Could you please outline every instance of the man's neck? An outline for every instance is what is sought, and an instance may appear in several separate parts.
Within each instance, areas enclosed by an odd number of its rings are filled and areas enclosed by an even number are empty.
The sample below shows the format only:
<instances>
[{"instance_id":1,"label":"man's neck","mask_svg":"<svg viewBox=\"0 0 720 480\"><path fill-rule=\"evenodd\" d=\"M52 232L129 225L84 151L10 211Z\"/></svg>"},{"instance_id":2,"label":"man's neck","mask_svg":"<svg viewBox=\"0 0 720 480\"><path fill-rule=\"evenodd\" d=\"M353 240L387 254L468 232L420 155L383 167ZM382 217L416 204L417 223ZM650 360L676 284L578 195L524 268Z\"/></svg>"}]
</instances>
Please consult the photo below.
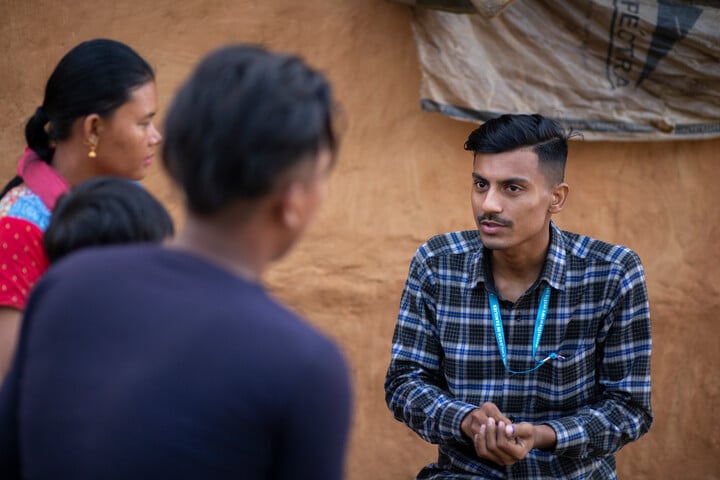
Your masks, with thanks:
<instances>
[{"instance_id":1,"label":"man's neck","mask_svg":"<svg viewBox=\"0 0 720 480\"><path fill-rule=\"evenodd\" d=\"M169 244L170 248L175 248L189 252L205 259L249 281L259 283L263 272L270 260L266 250L267 241L263 243L261 239L262 235L257 235L252 228L229 228L211 220L206 220L189 215L182 229Z\"/></svg>"},{"instance_id":2,"label":"man's neck","mask_svg":"<svg viewBox=\"0 0 720 480\"><path fill-rule=\"evenodd\" d=\"M524 245L506 250L491 250L491 259L492 273L495 286L502 297L513 302L517 301L535 282L542 272L549 246L549 232L547 238L535 245Z\"/></svg>"}]
</instances>

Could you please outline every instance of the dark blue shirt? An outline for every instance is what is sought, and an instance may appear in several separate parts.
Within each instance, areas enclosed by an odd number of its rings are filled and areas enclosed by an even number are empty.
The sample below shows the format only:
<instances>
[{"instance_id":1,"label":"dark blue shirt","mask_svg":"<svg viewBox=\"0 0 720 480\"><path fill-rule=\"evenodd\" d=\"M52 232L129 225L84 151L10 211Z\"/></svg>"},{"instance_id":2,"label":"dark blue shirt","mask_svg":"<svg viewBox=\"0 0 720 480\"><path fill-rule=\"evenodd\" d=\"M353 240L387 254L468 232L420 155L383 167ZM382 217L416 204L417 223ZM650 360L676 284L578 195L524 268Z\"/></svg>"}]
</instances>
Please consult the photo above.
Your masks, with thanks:
<instances>
[{"instance_id":1,"label":"dark blue shirt","mask_svg":"<svg viewBox=\"0 0 720 480\"><path fill-rule=\"evenodd\" d=\"M264 289L201 259L181 252L152 245L85 250L55 265L39 283L28 304L16 359L0 395L0 478L56 479L203 478L282 479L286 478L341 479L350 417L350 389L346 364L336 345L268 296Z\"/></svg>"}]
</instances>

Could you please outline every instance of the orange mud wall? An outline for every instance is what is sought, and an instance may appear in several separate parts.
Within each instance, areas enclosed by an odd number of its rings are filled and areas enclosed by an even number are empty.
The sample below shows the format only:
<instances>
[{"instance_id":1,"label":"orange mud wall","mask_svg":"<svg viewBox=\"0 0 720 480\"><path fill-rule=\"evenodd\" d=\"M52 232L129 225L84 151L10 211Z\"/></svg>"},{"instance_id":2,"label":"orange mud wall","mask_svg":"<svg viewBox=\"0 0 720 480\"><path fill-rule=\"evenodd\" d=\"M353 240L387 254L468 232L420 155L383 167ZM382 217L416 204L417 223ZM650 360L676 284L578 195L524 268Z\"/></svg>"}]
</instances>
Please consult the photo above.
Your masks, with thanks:
<instances>
[{"instance_id":1,"label":"orange mud wall","mask_svg":"<svg viewBox=\"0 0 720 480\"><path fill-rule=\"evenodd\" d=\"M201 55L224 43L248 41L299 54L328 74L350 120L326 201L313 226L295 250L267 273L266 282L274 293L342 345L350 363L355 387L355 412L346 476L352 480L379 479L409 479L436 455L434 449L393 418L384 404L383 382L399 298L411 256L419 244L435 233L474 227L469 201L471 158L461 147L472 125L421 111L418 105L420 75L406 7L381 0L183 0L47 1L0 0L0 181L10 179L23 147L23 123L40 103L46 79L61 55L79 41L104 35L130 43L156 67L161 117L174 91ZM650 433L618 454L620 479L720 479L720 413L720 325L717 321L720 310L720 140L670 143L572 143L566 177L572 188L568 207L555 219L564 228L630 246L640 254L646 268L653 324L653 403L656 421ZM157 164L143 183L167 205L178 222L182 222L177 194L173 192Z\"/></svg>"}]
</instances>

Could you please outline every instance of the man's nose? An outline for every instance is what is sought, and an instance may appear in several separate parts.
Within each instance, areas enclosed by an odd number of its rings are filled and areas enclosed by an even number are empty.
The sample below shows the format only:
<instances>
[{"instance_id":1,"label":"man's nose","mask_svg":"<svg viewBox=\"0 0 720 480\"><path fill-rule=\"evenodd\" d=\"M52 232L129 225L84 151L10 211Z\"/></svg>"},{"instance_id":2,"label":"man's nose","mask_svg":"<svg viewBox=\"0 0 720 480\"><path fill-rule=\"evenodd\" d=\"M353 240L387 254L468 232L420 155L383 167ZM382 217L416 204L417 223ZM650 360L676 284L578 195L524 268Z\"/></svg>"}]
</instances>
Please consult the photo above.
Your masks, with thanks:
<instances>
[{"instance_id":1,"label":"man's nose","mask_svg":"<svg viewBox=\"0 0 720 480\"><path fill-rule=\"evenodd\" d=\"M485 194L482 204L483 211L487 213L497 213L502 211L500 192L493 188L489 188Z\"/></svg>"}]
</instances>

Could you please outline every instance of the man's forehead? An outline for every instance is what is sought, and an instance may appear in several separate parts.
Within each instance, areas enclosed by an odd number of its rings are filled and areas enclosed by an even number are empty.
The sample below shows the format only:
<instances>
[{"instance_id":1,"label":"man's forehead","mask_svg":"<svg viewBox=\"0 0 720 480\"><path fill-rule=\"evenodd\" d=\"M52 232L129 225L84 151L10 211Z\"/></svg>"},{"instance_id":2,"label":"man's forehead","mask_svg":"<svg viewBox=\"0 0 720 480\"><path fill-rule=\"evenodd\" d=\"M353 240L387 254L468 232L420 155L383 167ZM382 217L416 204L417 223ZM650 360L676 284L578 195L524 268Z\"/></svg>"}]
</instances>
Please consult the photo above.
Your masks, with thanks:
<instances>
[{"instance_id":1,"label":"man's forehead","mask_svg":"<svg viewBox=\"0 0 720 480\"><path fill-rule=\"evenodd\" d=\"M495 153L485 153L479 152L474 155L473 163L476 168L482 166L497 168L519 168L537 170L539 159L537 153L533 151L532 147L522 147L517 149L505 152Z\"/></svg>"}]
</instances>

